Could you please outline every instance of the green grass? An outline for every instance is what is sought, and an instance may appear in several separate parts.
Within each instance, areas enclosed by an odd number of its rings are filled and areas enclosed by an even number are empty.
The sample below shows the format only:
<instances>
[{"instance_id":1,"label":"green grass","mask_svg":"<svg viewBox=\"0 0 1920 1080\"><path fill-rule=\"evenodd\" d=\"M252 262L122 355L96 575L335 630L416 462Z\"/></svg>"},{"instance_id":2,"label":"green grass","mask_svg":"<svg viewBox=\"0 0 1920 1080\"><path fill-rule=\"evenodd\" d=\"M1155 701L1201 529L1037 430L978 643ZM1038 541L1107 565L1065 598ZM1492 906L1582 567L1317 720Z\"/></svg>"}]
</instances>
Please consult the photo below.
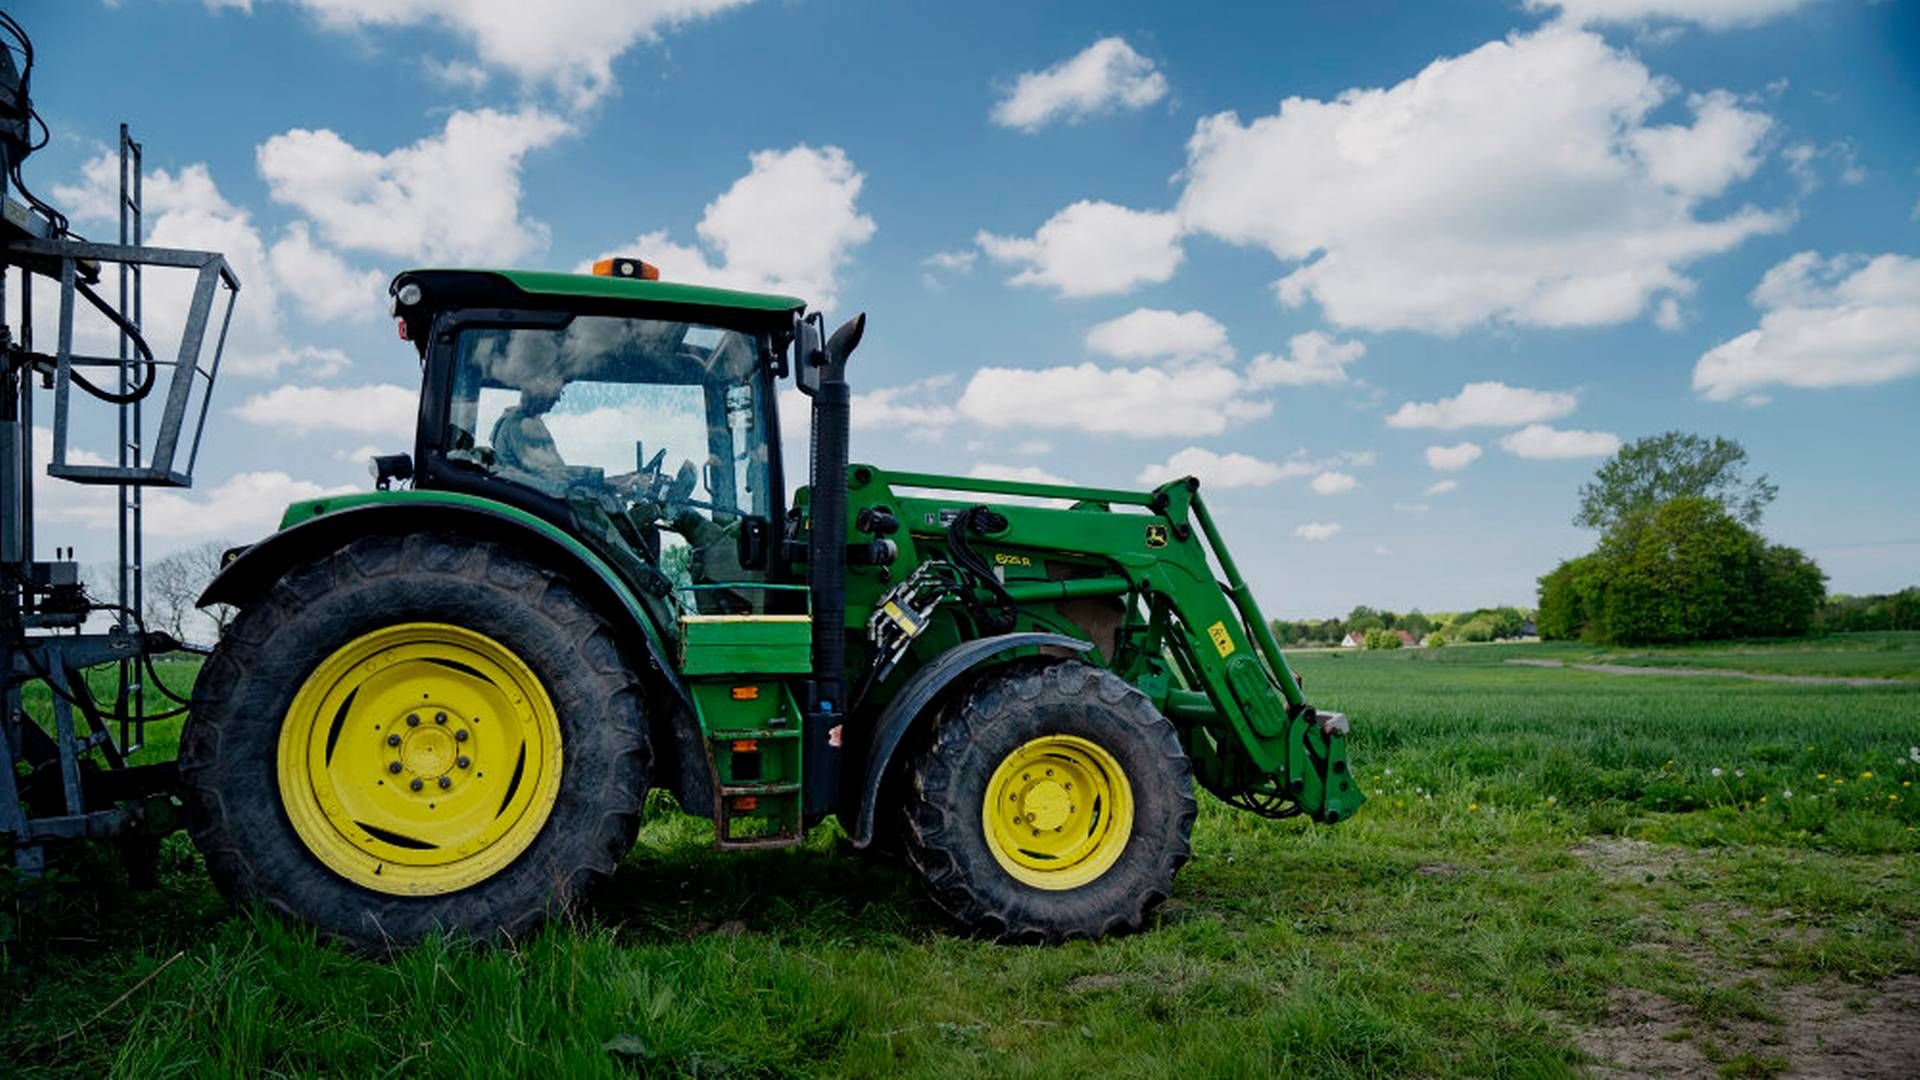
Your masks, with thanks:
<instances>
[{"instance_id":1,"label":"green grass","mask_svg":"<svg viewBox=\"0 0 1920 1080\"><path fill-rule=\"evenodd\" d=\"M1504 658L1532 657L1558 659L1571 663L1606 663L1639 666L1712 668L1771 674L1841 677L1876 677L1920 680L1920 632L1868 632L1789 640L1769 639L1657 647L1603 647L1574 642L1553 642L1498 645Z\"/></svg>"},{"instance_id":2,"label":"green grass","mask_svg":"<svg viewBox=\"0 0 1920 1080\"><path fill-rule=\"evenodd\" d=\"M1920 737L1920 686L1858 688L1605 675L1505 664L1540 648L1497 646L1379 653L1304 653L1296 659L1316 700L1353 716L1356 768L1372 799L1355 819L1332 829L1252 818L1203 798L1191 863L1148 934L1054 949L1001 947L951 936L903 871L853 855L830 827L796 851L724 856L707 849L705 827L659 799L606 901L509 948L477 949L433 942L385 964L358 959L264 915L229 913L205 882L189 844L173 838L159 891L126 892L99 851L70 856L34 911L29 890L8 896L14 934L0 971L0 1058L18 1074L743 1075L1538 1076L1581 1069L1580 1034L1614 1026L1623 994L1656 995L1675 1011L1672 1045L1729 1074L1771 1074L1800 1051L1779 1041L1797 988L1875 1000L1889 980L1920 970L1920 768L1905 759ZM1819 642L1831 652L1915 656L1919 634L1877 643Z\"/></svg>"}]
</instances>

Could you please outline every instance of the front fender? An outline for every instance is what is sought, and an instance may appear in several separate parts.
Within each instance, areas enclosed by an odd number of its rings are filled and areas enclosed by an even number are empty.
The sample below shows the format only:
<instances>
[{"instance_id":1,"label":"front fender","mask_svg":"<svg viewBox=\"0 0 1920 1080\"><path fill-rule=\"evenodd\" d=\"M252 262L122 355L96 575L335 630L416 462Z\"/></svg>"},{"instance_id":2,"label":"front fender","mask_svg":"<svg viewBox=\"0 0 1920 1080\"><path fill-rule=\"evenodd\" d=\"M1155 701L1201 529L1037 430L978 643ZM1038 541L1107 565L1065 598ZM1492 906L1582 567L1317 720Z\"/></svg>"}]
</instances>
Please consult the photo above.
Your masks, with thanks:
<instances>
[{"instance_id":1,"label":"front fender","mask_svg":"<svg viewBox=\"0 0 1920 1080\"><path fill-rule=\"evenodd\" d=\"M863 783L858 816L852 839L855 848L863 849L872 844L876 809L881 784L895 751L927 705L955 680L996 656L1016 648L1054 646L1084 653L1094 648L1091 643L1058 634L1025 631L979 638L951 648L914 673L889 703L876 722Z\"/></svg>"},{"instance_id":2,"label":"front fender","mask_svg":"<svg viewBox=\"0 0 1920 1080\"><path fill-rule=\"evenodd\" d=\"M570 535L543 520L512 507L469 496L413 491L367 493L296 506L309 516L232 556L198 599L198 605L225 604L243 607L262 597L288 570L322 557L362 537L373 535L407 535L431 531L451 532L463 537L512 544L568 579L608 619L627 642L638 641L651 667L689 711L693 708L690 694L668 660L659 631L630 589L609 564Z\"/></svg>"}]
</instances>

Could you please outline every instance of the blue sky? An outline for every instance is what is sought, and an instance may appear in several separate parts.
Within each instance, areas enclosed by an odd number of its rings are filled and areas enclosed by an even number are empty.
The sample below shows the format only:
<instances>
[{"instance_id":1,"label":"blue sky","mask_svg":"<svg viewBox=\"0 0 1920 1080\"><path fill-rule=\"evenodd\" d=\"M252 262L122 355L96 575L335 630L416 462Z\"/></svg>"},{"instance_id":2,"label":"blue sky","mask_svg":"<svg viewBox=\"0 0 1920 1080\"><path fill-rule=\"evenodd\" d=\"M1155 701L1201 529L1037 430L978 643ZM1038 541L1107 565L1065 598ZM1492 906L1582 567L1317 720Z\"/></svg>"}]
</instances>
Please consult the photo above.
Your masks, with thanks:
<instances>
[{"instance_id":1,"label":"blue sky","mask_svg":"<svg viewBox=\"0 0 1920 1080\"><path fill-rule=\"evenodd\" d=\"M1532 601L1534 578L1593 540L1570 523L1577 488L1618 441L1673 428L1738 438L1781 489L1763 530L1816 556L1839 591L1881 591L1920 581L1920 5L1856 0L1528 0L1432 4L936 4L809 0L591 0L542 6L501 0L45 0L12 6L38 47L33 93L54 135L26 175L92 235L107 236L99 158L123 119L146 144L153 240L229 251L246 284L194 494L154 496L153 548L259 536L288 499L366 483L360 450L408 446L416 366L385 316L384 280L410 264L573 266L614 251L657 261L667 276L797 292L840 316L869 311L870 332L856 364L856 458L909 467L1130 486L1194 470L1270 615L1341 613L1356 603L1429 610ZM44 544L75 542L84 561L111 557L108 510L49 481Z\"/></svg>"}]
</instances>

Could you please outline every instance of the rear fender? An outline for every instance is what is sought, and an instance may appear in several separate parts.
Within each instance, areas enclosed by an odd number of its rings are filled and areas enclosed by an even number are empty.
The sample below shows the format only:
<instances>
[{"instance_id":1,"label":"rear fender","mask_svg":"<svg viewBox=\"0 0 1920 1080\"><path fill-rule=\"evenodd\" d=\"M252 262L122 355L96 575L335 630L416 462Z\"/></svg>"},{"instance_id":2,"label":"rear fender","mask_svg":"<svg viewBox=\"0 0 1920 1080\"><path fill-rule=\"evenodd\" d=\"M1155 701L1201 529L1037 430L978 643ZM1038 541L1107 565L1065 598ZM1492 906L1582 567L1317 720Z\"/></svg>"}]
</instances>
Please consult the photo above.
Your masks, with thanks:
<instances>
[{"instance_id":1,"label":"rear fender","mask_svg":"<svg viewBox=\"0 0 1920 1080\"><path fill-rule=\"evenodd\" d=\"M314 515L240 551L223 567L198 600L198 605L223 604L244 607L257 601L291 568L307 564L366 536L450 532L467 538L510 544L565 577L608 619L636 659L643 655L655 675L690 713L693 707L690 694L668 660L658 629L628 587L607 562L553 525L507 507L469 498L457 501L432 499L430 493L410 492L403 498L353 498L334 501L335 508Z\"/></svg>"},{"instance_id":2,"label":"rear fender","mask_svg":"<svg viewBox=\"0 0 1920 1080\"><path fill-rule=\"evenodd\" d=\"M872 844L879 791L895 752L931 702L956 680L1012 649L1051 645L1083 654L1093 648L1091 643L1058 634L1025 631L980 638L955 646L915 672L887 705L876 722L861 793L858 816L853 833L853 845L861 850Z\"/></svg>"}]
</instances>

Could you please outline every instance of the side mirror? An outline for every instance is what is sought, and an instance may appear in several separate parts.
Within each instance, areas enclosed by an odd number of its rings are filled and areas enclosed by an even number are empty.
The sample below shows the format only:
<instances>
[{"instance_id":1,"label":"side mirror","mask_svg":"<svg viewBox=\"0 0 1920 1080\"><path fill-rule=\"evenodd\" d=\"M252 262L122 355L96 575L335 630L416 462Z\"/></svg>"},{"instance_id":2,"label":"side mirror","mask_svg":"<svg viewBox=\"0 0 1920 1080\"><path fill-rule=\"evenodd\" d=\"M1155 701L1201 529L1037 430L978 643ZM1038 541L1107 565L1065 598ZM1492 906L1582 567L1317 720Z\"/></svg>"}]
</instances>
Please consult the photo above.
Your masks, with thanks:
<instances>
[{"instance_id":1,"label":"side mirror","mask_svg":"<svg viewBox=\"0 0 1920 1080\"><path fill-rule=\"evenodd\" d=\"M820 385L820 367L825 358L823 339L824 327L822 316L816 312L796 321L793 349L794 357L794 370L797 386L804 393L811 397Z\"/></svg>"}]
</instances>

